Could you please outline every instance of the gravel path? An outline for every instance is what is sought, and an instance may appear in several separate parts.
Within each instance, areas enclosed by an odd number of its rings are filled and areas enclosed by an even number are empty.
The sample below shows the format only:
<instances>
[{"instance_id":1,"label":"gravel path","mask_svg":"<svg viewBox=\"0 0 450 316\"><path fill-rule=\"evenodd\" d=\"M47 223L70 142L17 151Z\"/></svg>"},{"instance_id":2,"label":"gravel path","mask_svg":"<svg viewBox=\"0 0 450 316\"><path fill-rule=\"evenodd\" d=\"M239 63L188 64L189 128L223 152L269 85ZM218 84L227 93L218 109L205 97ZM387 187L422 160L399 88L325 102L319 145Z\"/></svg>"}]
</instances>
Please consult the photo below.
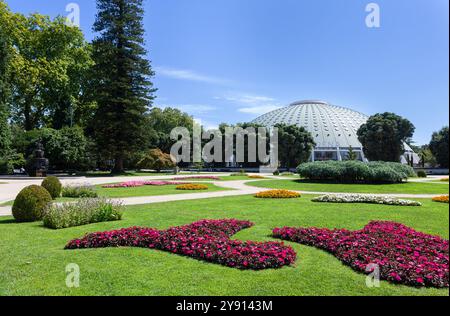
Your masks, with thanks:
<instances>
[{"instance_id":1,"label":"gravel path","mask_svg":"<svg viewBox=\"0 0 450 316\"><path fill-rule=\"evenodd\" d=\"M262 181L266 180L260 180L250 179L248 180L224 181L205 181L213 184L219 187L230 189L229 191L224 191L197 193L191 193L170 195L156 196L132 197L116 199L122 201L124 205L137 205L166 202L212 198L221 197L247 195L254 194L258 192L270 190L266 188L260 188L247 185L246 182ZM88 183L93 185L119 182L126 181L149 180L165 180L172 179L174 175L166 176L132 177L125 177L79 178L62 178L61 182L65 184ZM0 204L13 200L19 191L26 186L33 184L40 184L42 180L2 180L5 184L0 184ZM369 195L387 196L397 198L431 198L437 195L421 194L371 194ZM296 191L302 194L308 195L340 194L337 192L325 192L303 191ZM7 216L11 215L11 206L0 207L0 216ZM290 178L272 176L266 175L267 178L274 179L290 180ZM219 176L225 176L230 174L216 174ZM341 194L349 194L347 191Z\"/></svg>"}]
</instances>

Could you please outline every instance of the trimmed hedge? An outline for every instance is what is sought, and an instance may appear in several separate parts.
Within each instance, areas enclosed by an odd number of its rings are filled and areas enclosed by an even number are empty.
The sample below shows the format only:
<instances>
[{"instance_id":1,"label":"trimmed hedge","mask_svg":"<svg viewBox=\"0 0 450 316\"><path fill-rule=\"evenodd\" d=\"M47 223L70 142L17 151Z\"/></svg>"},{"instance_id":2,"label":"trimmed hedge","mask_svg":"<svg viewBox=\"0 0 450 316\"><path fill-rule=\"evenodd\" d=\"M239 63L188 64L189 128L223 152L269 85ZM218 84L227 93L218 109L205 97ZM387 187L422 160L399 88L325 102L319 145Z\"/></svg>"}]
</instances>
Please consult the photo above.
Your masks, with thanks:
<instances>
[{"instance_id":1,"label":"trimmed hedge","mask_svg":"<svg viewBox=\"0 0 450 316\"><path fill-rule=\"evenodd\" d=\"M325 161L321 162L313 162L302 164L296 168L301 177L311 180L328 181L332 181L348 183L400 183L409 178L407 177L414 177L415 173L412 167L400 163L388 162L372 162L366 163L359 161Z\"/></svg>"},{"instance_id":2,"label":"trimmed hedge","mask_svg":"<svg viewBox=\"0 0 450 316\"><path fill-rule=\"evenodd\" d=\"M13 216L17 222L32 222L41 220L43 216L44 209L47 205L51 203L52 198L49 192L44 188L40 186L36 185L32 185L25 188L17 195L12 208L12 212Z\"/></svg>"},{"instance_id":3,"label":"trimmed hedge","mask_svg":"<svg viewBox=\"0 0 450 316\"><path fill-rule=\"evenodd\" d=\"M60 181L57 177L53 176L47 176L43 181L41 185L44 188L49 192L53 200L61 196L62 186L62 185Z\"/></svg>"}]
</instances>

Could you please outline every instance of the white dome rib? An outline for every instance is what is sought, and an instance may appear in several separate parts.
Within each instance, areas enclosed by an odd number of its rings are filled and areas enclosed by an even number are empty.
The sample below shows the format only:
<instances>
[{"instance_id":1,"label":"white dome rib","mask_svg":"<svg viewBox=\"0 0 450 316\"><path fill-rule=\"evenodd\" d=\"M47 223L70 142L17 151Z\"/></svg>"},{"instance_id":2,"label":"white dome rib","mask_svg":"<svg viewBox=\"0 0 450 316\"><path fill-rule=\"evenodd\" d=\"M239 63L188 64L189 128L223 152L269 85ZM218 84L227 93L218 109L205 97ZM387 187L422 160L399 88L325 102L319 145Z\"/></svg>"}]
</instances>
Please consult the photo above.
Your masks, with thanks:
<instances>
[{"instance_id":1,"label":"white dome rib","mask_svg":"<svg viewBox=\"0 0 450 316\"><path fill-rule=\"evenodd\" d=\"M315 100L307 100L295 102L288 106L268 113L261 116L251 122L269 127L278 124L297 125L305 128L311 133L316 143L316 148L347 148L351 146L355 149L361 148L362 146L357 137L357 129L368 120L368 116L356 111L346 108L328 104L327 102Z\"/></svg>"}]
</instances>

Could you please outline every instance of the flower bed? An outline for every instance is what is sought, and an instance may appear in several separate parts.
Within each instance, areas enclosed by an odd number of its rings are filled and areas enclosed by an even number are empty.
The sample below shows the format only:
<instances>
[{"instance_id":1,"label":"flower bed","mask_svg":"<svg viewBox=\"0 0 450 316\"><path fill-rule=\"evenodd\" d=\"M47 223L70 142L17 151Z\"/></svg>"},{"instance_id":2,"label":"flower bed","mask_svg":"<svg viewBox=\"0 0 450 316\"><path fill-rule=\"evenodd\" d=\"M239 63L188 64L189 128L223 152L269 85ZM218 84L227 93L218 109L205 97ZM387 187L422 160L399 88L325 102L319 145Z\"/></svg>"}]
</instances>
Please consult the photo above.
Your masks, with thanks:
<instances>
[{"instance_id":1,"label":"flower bed","mask_svg":"<svg viewBox=\"0 0 450 316\"><path fill-rule=\"evenodd\" d=\"M176 187L177 190L208 190L208 186L203 184L184 184Z\"/></svg>"},{"instance_id":2,"label":"flower bed","mask_svg":"<svg viewBox=\"0 0 450 316\"><path fill-rule=\"evenodd\" d=\"M87 184L73 184L71 185L67 185L62 188L62 197L73 198L94 198L98 196L94 186Z\"/></svg>"},{"instance_id":3,"label":"flower bed","mask_svg":"<svg viewBox=\"0 0 450 316\"><path fill-rule=\"evenodd\" d=\"M293 249L278 242L268 242L262 243L247 241L230 240L231 236L243 229L253 226L252 222L229 219L227 220L204 220L184 226L170 228L162 231L150 228L133 227L114 231L88 234L81 239L72 240L66 245L65 249L120 247L139 247L157 249L227 266L233 268L258 270L262 269L277 268L293 263L297 257Z\"/></svg>"},{"instance_id":4,"label":"flower bed","mask_svg":"<svg viewBox=\"0 0 450 316\"><path fill-rule=\"evenodd\" d=\"M445 203L449 203L449 195L445 195L441 196L438 196L433 198L432 200L435 202Z\"/></svg>"},{"instance_id":5,"label":"flower bed","mask_svg":"<svg viewBox=\"0 0 450 316\"><path fill-rule=\"evenodd\" d=\"M174 180L221 180L220 177L214 176L189 176L187 177L178 177L172 179Z\"/></svg>"},{"instance_id":6,"label":"flower bed","mask_svg":"<svg viewBox=\"0 0 450 316\"><path fill-rule=\"evenodd\" d=\"M177 185L188 184L184 182L163 181L126 181L128 182L117 183L115 184L103 185L102 188L129 188L133 187L150 186L162 186L173 185Z\"/></svg>"},{"instance_id":7,"label":"flower bed","mask_svg":"<svg viewBox=\"0 0 450 316\"><path fill-rule=\"evenodd\" d=\"M379 266L380 278L392 282L415 286L449 287L449 242L439 237L418 232L411 228L395 222L372 221L360 231L350 231L343 229L295 228L277 228L273 230L273 237L291 241L323 249L331 253L344 263L358 271L365 272L369 264L375 264Z\"/></svg>"},{"instance_id":8,"label":"flower bed","mask_svg":"<svg viewBox=\"0 0 450 316\"><path fill-rule=\"evenodd\" d=\"M121 203L102 198L83 198L74 203L52 204L48 205L44 212L43 222L45 227L55 229L59 229L101 222L121 220L123 212L123 208Z\"/></svg>"},{"instance_id":9,"label":"flower bed","mask_svg":"<svg viewBox=\"0 0 450 316\"><path fill-rule=\"evenodd\" d=\"M419 206L423 205L419 202L408 200L397 199L386 196L382 196L362 194L328 194L326 195L320 196L312 199L313 202L341 203L357 203L380 204L388 205L405 206Z\"/></svg>"},{"instance_id":10,"label":"flower bed","mask_svg":"<svg viewBox=\"0 0 450 316\"><path fill-rule=\"evenodd\" d=\"M269 198L273 199L292 198L297 198L301 197L301 194L296 192L285 190L269 190L267 191L260 192L256 194L255 195L256 198Z\"/></svg>"},{"instance_id":11,"label":"flower bed","mask_svg":"<svg viewBox=\"0 0 450 316\"><path fill-rule=\"evenodd\" d=\"M259 175L251 175L249 176L248 177L248 178L253 179L267 179L263 176Z\"/></svg>"}]
</instances>

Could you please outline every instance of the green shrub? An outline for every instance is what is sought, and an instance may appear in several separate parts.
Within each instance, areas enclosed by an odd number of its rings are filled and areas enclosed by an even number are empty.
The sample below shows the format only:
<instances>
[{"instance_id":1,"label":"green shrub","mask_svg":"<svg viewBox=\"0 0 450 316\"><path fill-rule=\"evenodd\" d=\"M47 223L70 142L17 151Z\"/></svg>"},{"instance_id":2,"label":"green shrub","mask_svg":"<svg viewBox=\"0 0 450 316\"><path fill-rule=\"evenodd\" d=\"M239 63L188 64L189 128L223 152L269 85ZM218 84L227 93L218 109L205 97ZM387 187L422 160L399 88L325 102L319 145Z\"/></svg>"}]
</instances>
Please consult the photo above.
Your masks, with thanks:
<instances>
[{"instance_id":1,"label":"green shrub","mask_svg":"<svg viewBox=\"0 0 450 316\"><path fill-rule=\"evenodd\" d=\"M427 173L425 171L421 170L417 172L417 176L421 178L425 178L427 177Z\"/></svg>"},{"instance_id":2,"label":"green shrub","mask_svg":"<svg viewBox=\"0 0 450 316\"><path fill-rule=\"evenodd\" d=\"M43 181L41 185L44 188L49 192L53 200L61 196L62 186L62 185L58 178L53 176L47 176Z\"/></svg>"},{"instance_id":3,"label":"green shrub","mask_svg":"<svg viewBox=\"0 0 450 316\"><path fill-rule=\"evenodd\" d=\"M277 170L273 172L274 177L275 176L279 176L280 175L280 171L278 170Z\"/></svg>"},{"instance_id":4,"label":"green shrub","mask_svg":"<svg viewBox=\"0 0 450 316\"><path fill-rule=\"evenodd\" d=\"M12 174L13 172L13 166L10 162L10 161L5 158L0 157L0 175Z\"/></svg>"},{"instance_id":5,"label":"green shrub","mask_svg":"<svg viewBox=\"0 0 450 316\"><path fill-rule=\"evenodd\" d=\"M44 212L43 222L45 227L55 229L59 229L101 222L121 220L123 212L121 204L104 198L96 198L92 199L88 198L84 198L74 203L53 204L49 204L46 208Z\"/></svg>"},{"instance_id":6,"label":"green shrub","mask_svg":"<svg viewBox=\"0 0 450 316\"><path fill-rule=\"evenodd\" d=\"M68 185L63 187L62 192L62 196L68 198L94 198L98 197L98 195L93 186L85 184L79 184L77 185Z\"/></svg>"},{"instance_id":7,"label":"green shrub","mask_svg":"<svg viewBox=\"0 0 450 316\"><path fill-rule=\"evenodd\" d=\"M359 161L325 161L323 162L312 162L303 164L298 167L297 170L301 177L312 180L327 181L333 181L345 183L399 183L415 175L414 169L409 166L398 163L390 162L372 162L366 163Z\"/></svg>"},{"instance_id":8,"label":"green shrub","mask_svg":"<svg viewBox=\"0 0 450 316\"><path fill-rule=\"evenodd\" d=\"M25 188L17 195L12 208L12 213L16 221L21 222L31 222L41 220L43 216L44 209L47 205L51 203L52 198L49 192L44 188L40 186L36 185L32 185Z\"/></svg>"}]
</instances>

